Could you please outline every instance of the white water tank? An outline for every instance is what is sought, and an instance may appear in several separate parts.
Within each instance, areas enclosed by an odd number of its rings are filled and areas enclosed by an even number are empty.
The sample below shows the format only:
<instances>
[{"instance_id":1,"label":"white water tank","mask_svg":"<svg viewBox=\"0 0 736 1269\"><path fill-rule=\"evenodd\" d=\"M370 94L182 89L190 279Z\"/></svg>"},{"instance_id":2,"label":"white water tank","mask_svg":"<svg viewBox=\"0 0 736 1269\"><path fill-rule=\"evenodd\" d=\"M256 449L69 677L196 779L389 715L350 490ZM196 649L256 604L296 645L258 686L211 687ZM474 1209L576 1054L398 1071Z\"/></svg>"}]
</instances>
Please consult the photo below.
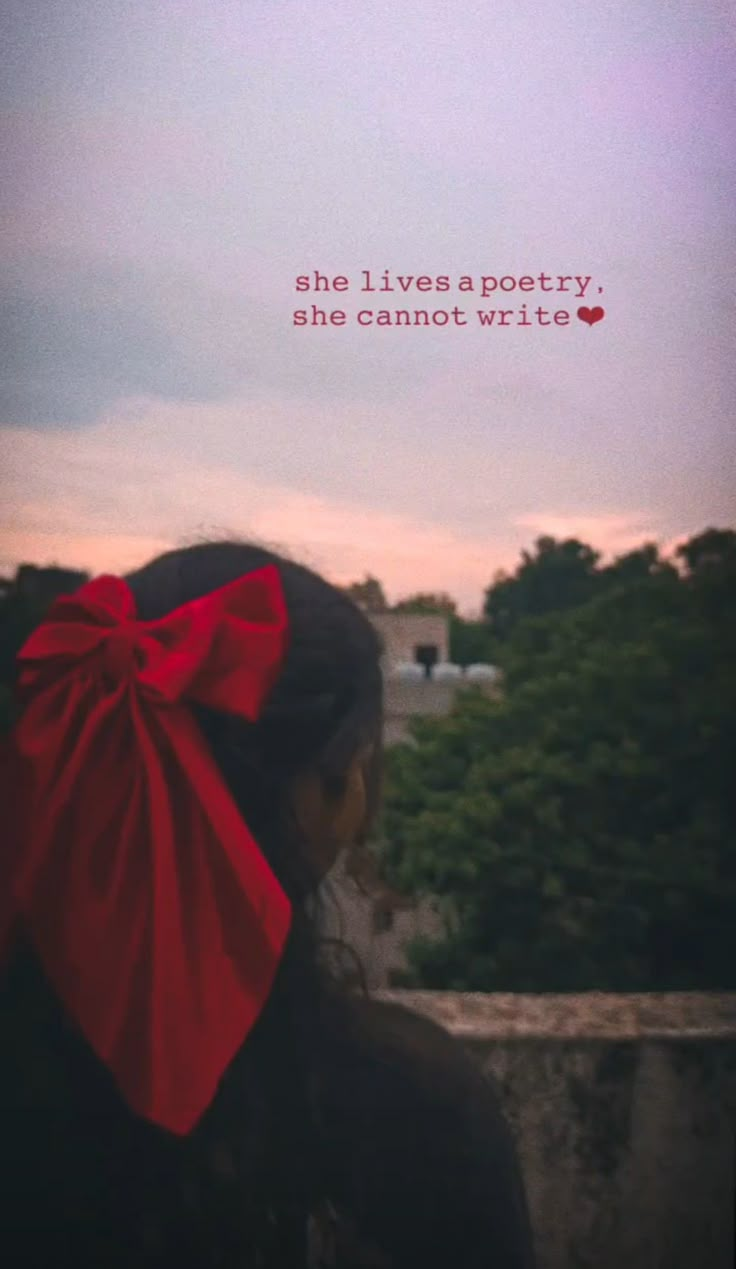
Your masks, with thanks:
<instances>
[{"instance_id":1,"label":"white water tank","mask_svg":"<svg viewBox=\"0 0 736 1269\"><path fill-rule=\"evenodd\" d=\"M416 662L398 662L389 667L388 673L390 677L405 682L421 680L425 678L425 671L424 666Z\"/></svg>"},{"instance_id":2,"label":"white water tank","mask_svg":"<svg viewBox=\"0 0 736 1269\"><path fill-rule=\"evenodd\" d=\"M456 681L462 678L462 669L459 665L449 662L438 662L433 667L431 671L431 680L445 682Z\"/></svg>"},{"instance_id":3,"label":"white water tank","mask_svg":"<svg viewBox=\"0 0 736 1269\"><path fill-rule=\"evenodd\" d=\"M465 671L465 676L468 681L477 682L485 682L489 683L497 680L500 676L500 671L498 667L487 663L475 663L468 666Z\"/></svg>"}]
</instances>

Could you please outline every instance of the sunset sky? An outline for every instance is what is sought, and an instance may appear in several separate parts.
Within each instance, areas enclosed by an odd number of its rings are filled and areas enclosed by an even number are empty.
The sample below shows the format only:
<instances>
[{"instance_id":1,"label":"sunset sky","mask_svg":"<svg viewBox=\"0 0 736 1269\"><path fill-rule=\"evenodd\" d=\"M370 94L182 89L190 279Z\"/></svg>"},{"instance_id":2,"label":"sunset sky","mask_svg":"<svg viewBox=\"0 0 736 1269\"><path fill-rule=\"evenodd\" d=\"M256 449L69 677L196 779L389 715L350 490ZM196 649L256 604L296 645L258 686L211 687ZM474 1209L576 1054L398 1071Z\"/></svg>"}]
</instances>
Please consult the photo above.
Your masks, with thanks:
<instances>
[{"instance_id":1,"label":"sunset sky","mask_svg":"<svg viewBox=\"0 0 736 1269\"><path fill-rule=\"evenodd\" d=\"M541 533L580 536L610 554L652 538L668 545L687 533L736 521L736 300L736 40L733 4L711 0L560 0L555 3L331 0L5 0L4 11L2 234L3 383L0 399L0 572L27 561L120 571L173 543L230 532L281 545L339 582L374 573L393 599L417 589L448 589L468 613L480 608L483 587ZM475 294L361 295L361 270L407 275L590 276L587 298L532 292L482 300ZM468 314L467 328L360 328L354 318L361 307L449 309L458 303ZM475 311L524 304L571 311L569 326L480 328ZM347 295L297 295L295 277L316 270L352 280ZM295 328L291 314L317 301L349 314L342 328ZM591 327L577 319L578 305L603 305L606 318Z\"/></svg>"}]
</instances>

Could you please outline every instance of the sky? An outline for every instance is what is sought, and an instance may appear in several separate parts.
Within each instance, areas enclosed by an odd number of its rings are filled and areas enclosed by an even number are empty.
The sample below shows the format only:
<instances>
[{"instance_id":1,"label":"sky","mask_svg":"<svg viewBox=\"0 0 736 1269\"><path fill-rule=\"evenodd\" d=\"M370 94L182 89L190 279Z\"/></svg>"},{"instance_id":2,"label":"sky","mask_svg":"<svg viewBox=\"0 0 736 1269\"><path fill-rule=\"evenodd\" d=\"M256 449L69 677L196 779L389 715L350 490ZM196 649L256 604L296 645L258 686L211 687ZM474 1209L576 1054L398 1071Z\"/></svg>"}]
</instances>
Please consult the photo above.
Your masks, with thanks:
<instances>
[{"instance_id":1,"label":"sky","mask_svg":"<svg viewBox=\"0 0 736 1269\"><path fill-rule=\"evenodd\" d=\"M3 353L0 398L0 573L27 561L120 572L175 544L226 533L272 543L340 582L377 575L392 601L417 590L448 590L472 614L497 569L510 568L540 534L581 537L609 556L654 539L665 547L706 527L736 523L736 347L736 10L721 0L559 0L555 3L343 0L5 0L2 19L0 303ZM449 312L457 305L467 325L376 326L379 308ZM346 313L343 326L295 326L293 312L313 305ZM400 291L397 276L449 277L450 293ZM348 291L299 294L296 277L348 277ZM535 279L534 290L478 295L481 278ZM540 289L539 276L588 278L584 296ZM362 293L363 269L376 281L386 269L395 292ZM599 305L605 313L593 326L578 318L577 307ZM517 324L542 304L550 324ZM481 326L477 314L494 310L494 326ZM457 292L461 276L473 279L473 291Z\"/></svg>"}]
</instances>

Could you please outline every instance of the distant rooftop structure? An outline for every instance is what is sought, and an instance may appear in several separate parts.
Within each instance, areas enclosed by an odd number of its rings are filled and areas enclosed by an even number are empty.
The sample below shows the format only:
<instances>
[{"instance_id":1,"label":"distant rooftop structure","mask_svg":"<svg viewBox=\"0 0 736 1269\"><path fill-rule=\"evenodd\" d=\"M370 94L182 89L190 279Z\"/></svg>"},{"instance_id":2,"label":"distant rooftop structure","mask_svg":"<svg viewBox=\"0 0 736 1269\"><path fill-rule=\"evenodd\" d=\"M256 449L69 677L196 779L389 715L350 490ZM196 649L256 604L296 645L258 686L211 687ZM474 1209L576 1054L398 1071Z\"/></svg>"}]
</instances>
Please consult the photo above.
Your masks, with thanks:
<instances>
[{"instance_id":1,"label":"distant rooftop structure","mask_svg":"<svg viewBox=\"0 0 736 1269\"><path fill-rule=\"evenodd\" d=\"M501 672L498 666L486 663L475 663L467 666L464 672L466 680L477 683L484 682L498 682L501 676Z\"/></svg>"},{"instance_id":2,"label":"distant rooftop structure","mask_svg":"<svg viewBox=\"0 0 736 1269\"><path fill-rule=\"evenodd\" d=\"M432 666L449 661L449 618L442 614L417 614L390 612L379 613L368 613L369 618L381 637L384 645L384 671L388 673L395 667L410 664L416 664L424 668L425 675L429 677Z\"/></svg>"},{"instance_id":3,"label":"distant rooftop structure","mask_svg":"<svg viewBox=\"0 0 736 1269\"><path fill-rule=\"evenodd\" d=\"M463 670L460 665L447 661L442 661L436 663L431 669L430 677L435 681L440 682L456 682L463 677Z\"/></svg>"},{"instance_id":4,"label":"distant rooftop structure","mask_svg":"<svg viewBox=\"0 0 736 1269\"><path fill-rule=\"evenodd\" d=\"M424 681L426 678L426 671L424 666L417 662L398 662L390 668L389 673L391 677L403 682Z\"/></svg>"},{"instance_id":5,"label":"distant rooftop structure","mask_svg":"<svg viewBox=\"0 0 736 1269\"><path fill-rule=\"evenodd\" d=\"M408 720L418 716L443 716L451 710L458 691L470 684L494 692L499 688L501 675L497 666L477 664L464 668L449 660L449 618L442 614L418 614L384 612L367 614L381 636L384 647L383 661L385 712L384 740L387 745L409 739Z\"/></svg>"}]
</instances>

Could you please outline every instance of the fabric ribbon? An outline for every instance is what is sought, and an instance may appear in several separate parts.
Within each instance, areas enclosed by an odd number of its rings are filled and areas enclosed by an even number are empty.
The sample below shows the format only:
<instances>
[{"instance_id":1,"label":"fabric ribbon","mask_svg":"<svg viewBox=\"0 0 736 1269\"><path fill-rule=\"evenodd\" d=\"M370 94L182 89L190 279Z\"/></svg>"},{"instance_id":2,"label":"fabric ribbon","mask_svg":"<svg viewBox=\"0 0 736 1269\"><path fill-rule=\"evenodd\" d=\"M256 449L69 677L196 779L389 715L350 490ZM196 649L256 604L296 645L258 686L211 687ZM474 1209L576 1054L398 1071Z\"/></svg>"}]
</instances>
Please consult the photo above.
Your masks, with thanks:
<instances>
[{"instance_id":1,"label":"fabric ribbon","mask_svg":"<svg viewBox=\"0 0 736 1269\"><path fill-rule=\"evenodd\" d=\"M16 928L30 939L57 994L135 1112L178 1134L188 1134L211 1101L221 1077L255 1022L270 991L290 926L291 904L240 815L192 715L192 702L254 721L278 675L288 642L288 617L277 567L268 565L153 622L138 621L131 589L120 579L107 575L58 600L19 653L19 689L25 705L4 761L5 805L14 802L10 838L2 852L6 937Z\"/></svg>"}]
</instances>

